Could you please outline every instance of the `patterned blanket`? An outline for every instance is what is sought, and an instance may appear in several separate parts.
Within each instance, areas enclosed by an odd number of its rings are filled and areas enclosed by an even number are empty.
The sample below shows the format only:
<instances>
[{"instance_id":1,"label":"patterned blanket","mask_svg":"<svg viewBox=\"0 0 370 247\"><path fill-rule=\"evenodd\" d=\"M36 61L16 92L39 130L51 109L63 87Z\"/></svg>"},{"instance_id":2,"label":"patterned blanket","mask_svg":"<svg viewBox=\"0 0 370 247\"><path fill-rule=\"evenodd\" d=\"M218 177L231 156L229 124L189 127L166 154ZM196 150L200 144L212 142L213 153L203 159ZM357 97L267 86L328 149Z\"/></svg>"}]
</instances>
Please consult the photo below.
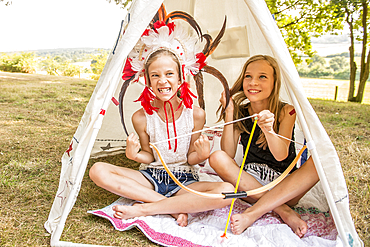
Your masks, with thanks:
<instances>
[{"instance_id":1,"label":"patterned blanket","mask_svg":"<svg viewBox=\"0 0 370 247\"><path fill-rule=\"evenodd\" d=\"M133 200L121 198L103 209L89 211L89 213L108 219L112 223L116 230L123 231L136 227L142 231L150 240L160 245L167 246L334 246L341 245L340 240L337 240L337 232L332 218L328 212L322 212L315 208L310 208L306 209L300 207L295 209L308 224L308 231L302 239L294 234L290 227L286 225L276 213L270 212L264 215L259 219L250 227L240 235L233 235L229 230L227 234L227 239L219 238L223 233L226 223L228 214L230 207L193 214L189 214L189 223L187 227L179 227L173 217L166 215L160 215L134 218L129 220L114 219L112 205L131 205ZM233 213L241 213L250 205L239 199L235 201Z\"/></svg>"}]
</instances>

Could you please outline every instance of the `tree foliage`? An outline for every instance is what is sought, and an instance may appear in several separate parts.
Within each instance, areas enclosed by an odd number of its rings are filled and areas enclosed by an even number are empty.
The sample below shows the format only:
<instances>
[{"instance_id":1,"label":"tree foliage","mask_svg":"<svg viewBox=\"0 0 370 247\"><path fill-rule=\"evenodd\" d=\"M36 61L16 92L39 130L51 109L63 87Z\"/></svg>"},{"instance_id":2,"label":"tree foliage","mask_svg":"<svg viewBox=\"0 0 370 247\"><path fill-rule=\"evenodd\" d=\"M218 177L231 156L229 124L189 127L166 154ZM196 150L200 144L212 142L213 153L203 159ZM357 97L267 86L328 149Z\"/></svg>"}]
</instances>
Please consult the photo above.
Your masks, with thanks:
<instances>
[{"instance_id":1,"label":"tree foliage","mask_svg":"<svg viewBox=\"0 0 370 247\"><path fill-rule=\"evenodd\" d=\"M52 49L40 50L32 52L12 53L13 52L5 53L0 53L0 70L11 72L34 73L38 70L45 71L48 75L63 76L67 76L71 77L80 76L80 73L95 73L94 78L98 79L104 67L109 51L108 49L77 48L72 48L68 49ZM84 69L83 66L77 65L77 62L89 62L92 60L92 64L91 69L87 68Z\"/></svg>"},{"instance_id":2,"label":"tree foliage","mask_svg":"<svg viewBox=\"0 0 370 247\"><path fill-rule=\"evenodd\" d=\"M62 75L64 76L73 77L79 75L80 75L81 67L81 66L74 65L67 61L63 64L62 65Z\"/></svg>"},{"instance_id":3,"label":"tree foliage","mask_svg":"<svg viewBox=\"0 0 370 247\"><path fill-rule=\"evenodd\" d=\"M42 70L46 71L48 75L53 75L58 76L60 75L72 77L76 76L80 74L81 67L73 64L72 65L71 60L64 58L66 57L60 56L56 56L52 57L49 55L41 61L41 66Z\"/></svg>"},{"instance_id":4,"label":"tree foliage","mask_svg":"<svg viewBox=\"0 0 370 247\"><path fill-rule=\"evenodd\" d=\"M330 66L330 68L331 68L335 71L344 69L348 63L347 64L347 60L343 57L338 57L340 56L332 58L329 62Z\"/></svg>"},{"instance_id":5,"label":"tree foliage","mask_svg":"<svg viewBox=\"0 0 370 247\"><path fill-rule=\"evenodd\" d=\"M73 63L78 62L82 62L88 60L90 57L90 55L95 53L99 50L95 48L61 48L57 49L47 49L39 50L35 51L35 55L39 57L49 57L47 56L54 57L60 57L60 59L67 60L71 61Z\"/></svg>"},{"instance_id":6,"label":"tree foliage","mask_svg":"<svg viewBox=\"0 0 370 247\"><path fill-rule=\"evenodd\" d=\"M314 54L311 43L311 37L317 37L327 33L336 33L336 30L342 29L342 19L338 13L335 10L328 0L265 0L276 21L277 25L281 31L292 57L295 63L298 64L302 62L301 57L303 55L313 56Z\"/></svg>"},{"instance_id":7,"label":"tree foliage","mask_svg":"<svg viewBox=\"0 0 370 247\"><path fill-rule=\"evenodd\" d=\"M100 50L100 53L92 55L91 56L91 64L90 66L92 71L94 75L91 76L91 79L97 80L99 79L102 72L106 63L108 56L108 52L103 50Z\"/></svg>"},{"instance_id":8,"label":"tree foliage","mask_svg":"<svg viewBox=\"0 0 370 247\"><path fill-rule=\"evenodd\" d=\"M129 4L130 2L131 4L132 0L113 0L113 1L114 3L115 1L116 5L120 5L124 8L126 8ZM112 1L112 0L107 0L110 4Z\"/></svg>"},{"instance_id":9,"label":"tree foliage","mask_svg":"<svg viewBox=\"0 0 370 247\"><path fill-rule=\"evenodd\" d=\"M351 44L349 48L350 56L350 85L348 97L348 101L357 102L361 103L363 100L366 82L369 77L370 59L370 49L366 46L370 43L369 32L370 19L369 8L370 0L332 0L332 5L336 8L336 12L342 16L349 27ZM355 56L355 50L354 45L355 41L359 41L362 43L362 47L360 63L360 75L356 95L355 95L357 64L354 58Z\"/></svg>"},{"instance_id":10,"label":"tree foliage","mask_svg":"<svg viewBox=\"0 0 370 247\"><path fill-rule=\"evenodd\" d=\"M10 72L30 73L34 73L36 71L36 67L35 54L32 52L23 52L21 53L9 54L5 54L5 53L0 55L0 70Z\"/></svg>"},{"instance_id":11,"label":"tree foliage","mask_svg":"<svg viewBox=\"0 0 370 247\"><path fill-rule=\"evenodd\" d=\"M46 58L41 61L41 65L42 69L43 70L47 72L47 74L52 75L59 75L60 65L58 61L59 60L60 62L60 57L55 57L47 56Z\"/></svg>"},{"instance_id":12,"label":"tree foliage","mask_svg":"<svg viewBox=\"0 0 370 247\"><path fill-rule=\"evenodd\" d=\"M310 62L308 66L309 67L311 68L312 67L315 65L325 66L326 62L324 58L318 55L314 55L310 60L309 62Z\"/></svg>"},{"instance_id":13,"label":"tree foliage","mask_svg":"<svg viewBox=\"0 0 370 247\"><path fill-rule=\"evenodd\" d=\"M346 53L331 55L330 58L327 56L328 63L322 56L314 55L307 65L307 62L302 63L297 66L298 71L300 76L304 77L313 78L322 78L348 80L350 79L350 72L349 61L348 57ZM359 80L360 74L358 70L355 76Z\"/></svg>"}]
</instances>

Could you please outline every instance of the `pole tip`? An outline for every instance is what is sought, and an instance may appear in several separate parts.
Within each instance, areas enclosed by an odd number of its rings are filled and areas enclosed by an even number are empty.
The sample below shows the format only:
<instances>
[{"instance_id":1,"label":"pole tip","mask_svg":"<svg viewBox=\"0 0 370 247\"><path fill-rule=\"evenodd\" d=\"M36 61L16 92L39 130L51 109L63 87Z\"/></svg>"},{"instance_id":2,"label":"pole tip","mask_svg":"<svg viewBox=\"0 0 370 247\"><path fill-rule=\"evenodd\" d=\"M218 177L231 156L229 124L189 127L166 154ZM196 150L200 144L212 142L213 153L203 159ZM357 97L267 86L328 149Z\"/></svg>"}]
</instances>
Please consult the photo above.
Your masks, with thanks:
<instances>
[{"instance_id":1,"label":"pole tip","mask_svg":"<svg viewBox=\"0 0 370 247\"><path fill-rule=\"evenodd\" d=\"M220 246L228 246L229 239L226 237L226 233L223 234L223 235L217 238L217 240Z\"/></svg>"}]
</instances>

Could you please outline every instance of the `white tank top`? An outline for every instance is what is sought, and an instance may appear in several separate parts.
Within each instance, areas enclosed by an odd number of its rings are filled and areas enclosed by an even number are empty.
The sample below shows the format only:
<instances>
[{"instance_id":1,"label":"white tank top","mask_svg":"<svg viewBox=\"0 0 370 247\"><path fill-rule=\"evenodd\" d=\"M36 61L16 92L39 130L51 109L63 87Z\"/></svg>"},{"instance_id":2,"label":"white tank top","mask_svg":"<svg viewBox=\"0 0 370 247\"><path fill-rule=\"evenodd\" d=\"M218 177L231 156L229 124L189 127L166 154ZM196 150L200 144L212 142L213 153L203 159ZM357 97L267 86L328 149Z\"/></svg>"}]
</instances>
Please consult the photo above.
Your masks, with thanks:
<instances>
[{"instance_id":1,"label":"white tank top","mask_svg":"<svg viewBox=\"0 0 370 247\"><path fill-rule=\"evenodd\" d=\"M187 164L187 156L191 139L191 135L177 139L177 151L174 153L175 144L175 140L171 140L171 148L170 150L168 142L163 142L156 145L168 167L173 172L181 172L194 173L195 171L194 167ZM158 116L155 110L151 116L145 112L147 123L146 130L152 143L168 139L166 123ZM177 136L181 136L192 132L194 127L193 114L193 109L189 109L184 107L180 116L175 122ZM155 161L149 164L140 164L140 171L149 168L153 168L164 169L157 153L152 149ZM170 138L175 137L174 132L173 123L169 121L168 128Z\"/></svg>"}]
</instances>

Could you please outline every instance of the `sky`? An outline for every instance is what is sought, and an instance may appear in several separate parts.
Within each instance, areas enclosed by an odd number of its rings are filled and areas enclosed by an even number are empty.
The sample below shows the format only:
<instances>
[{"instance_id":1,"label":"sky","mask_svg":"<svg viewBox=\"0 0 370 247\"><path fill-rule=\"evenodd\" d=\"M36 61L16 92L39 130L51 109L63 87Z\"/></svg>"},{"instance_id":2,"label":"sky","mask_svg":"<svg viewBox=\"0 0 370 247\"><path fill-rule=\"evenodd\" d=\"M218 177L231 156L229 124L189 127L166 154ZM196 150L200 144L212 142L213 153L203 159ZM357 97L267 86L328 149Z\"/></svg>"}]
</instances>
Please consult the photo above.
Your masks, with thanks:
<instances>
[{"instance_id":1,"label":"sky","mask_svg":"<svg viewBox=\"0 0 370 247\"><path fill-rule=\"evenodd\" d=\"M0 52L21 51L29 51L43 49L72 48L102 48L111 49L116 41L120 27L121 22L127 12L113 2L111 4L106 0L12 0L12 5L7 6L2 2L0 2ZM324 56L348 51L349 43L349 39L343 40L343 36L339 41L338 37L330 37L333 41L331 44L313 41L313 48L317 51L319 55Z\"/></svg>"},{"instance_id":2,"label":"sky","mask_svg":"<svg viewBox=\"0 0 370 247\"><path fill-rule=\"evenodd\" d=\"M12 5L7 6L2 2L0 2L0 52L37 50L42 49L71 48L103 48L112 49L118 35L121 23L125 16L125 10L115 4L113 0L111 4L105 0L12 0Z\"/></svg>"}]
</instances>

